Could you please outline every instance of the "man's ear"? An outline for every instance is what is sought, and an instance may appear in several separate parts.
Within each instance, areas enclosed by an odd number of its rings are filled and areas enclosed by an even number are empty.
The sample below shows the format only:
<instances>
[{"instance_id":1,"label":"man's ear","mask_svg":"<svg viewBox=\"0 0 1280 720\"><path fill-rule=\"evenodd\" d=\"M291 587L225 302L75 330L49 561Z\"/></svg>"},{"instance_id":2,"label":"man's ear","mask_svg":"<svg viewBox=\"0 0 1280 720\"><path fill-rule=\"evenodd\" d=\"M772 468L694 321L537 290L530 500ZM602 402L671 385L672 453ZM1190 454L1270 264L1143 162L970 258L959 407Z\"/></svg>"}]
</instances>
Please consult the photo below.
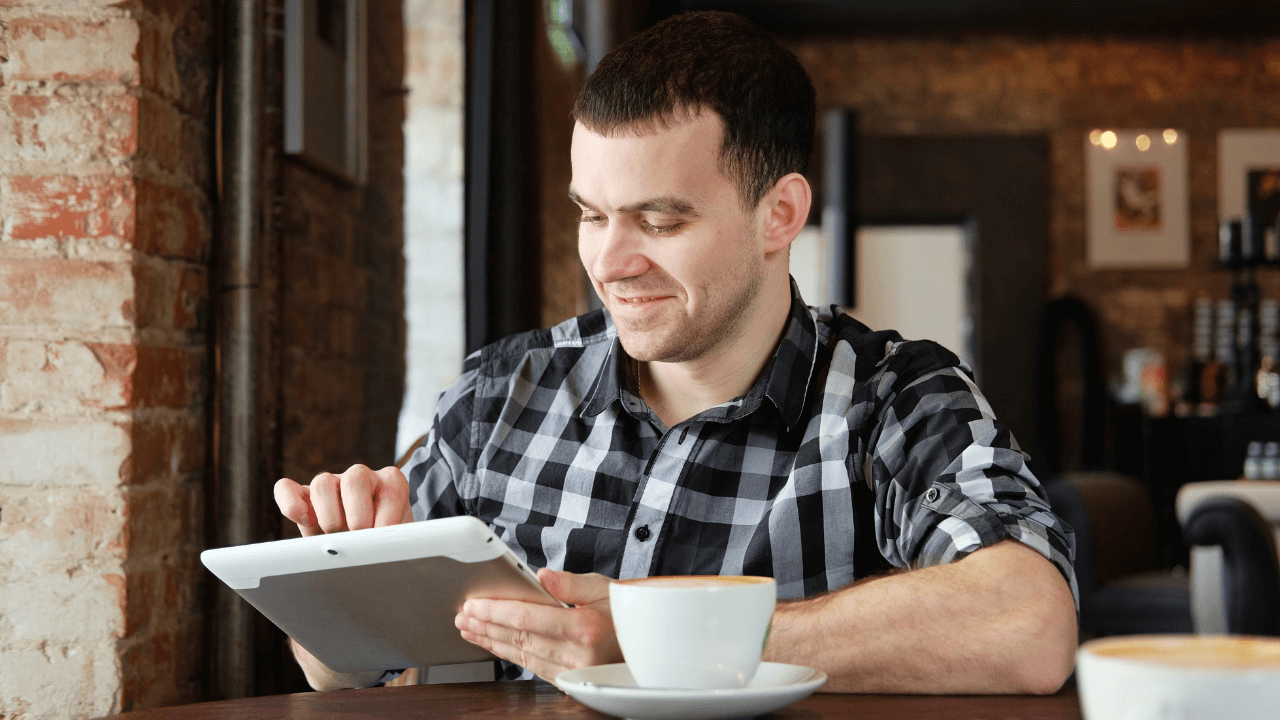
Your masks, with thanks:
<instances>
[{"instance_id":1,"label":"man's ear","mask_svg":"<svg viewBox=\"0 0 1280 720\"><path fill-rule=\"evenodd\" d=\"M806 179L798 173L791 173L779 179L775 185L762 200L765 206L764 229L765 251L770 254L787 247L805 226L812 202L812 190Z\"/></svg>"}]
</instances>

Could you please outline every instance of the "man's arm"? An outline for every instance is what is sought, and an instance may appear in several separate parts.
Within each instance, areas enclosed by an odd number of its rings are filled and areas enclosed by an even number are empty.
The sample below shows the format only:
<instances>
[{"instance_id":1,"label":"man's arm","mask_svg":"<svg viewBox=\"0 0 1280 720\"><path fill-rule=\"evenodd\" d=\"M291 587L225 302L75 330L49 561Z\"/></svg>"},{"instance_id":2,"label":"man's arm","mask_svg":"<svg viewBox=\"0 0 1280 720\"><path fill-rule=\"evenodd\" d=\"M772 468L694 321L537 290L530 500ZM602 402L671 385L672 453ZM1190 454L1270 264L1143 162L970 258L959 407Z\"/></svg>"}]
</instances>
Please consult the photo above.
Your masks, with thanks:
<instances>
[{"instance_id":1,"label":"man's arm","mask_svg":"<svg viewBox=\"0 0 1280 720\"><path fill-rule=\"evenodd\" d=\"M371 687L386 673L382 671L375 671L348 673L338 673L327 667L293 639L289 637L289 645L310 686L316 691L324 691L340 689Z\"/></svg>"},{"instance_id":2,"label":"man's arm","mask_svg":"<svg viewBox=\"0 0 1280 720\"><path fill-rule=\"evenodd\" d=\"M831 677L823 692L1047 694L1057 691L1072 671L1077 640L1075 605L1071 590L1056 566L1030 547L1011 541L981 549L954 563L877 577L817 598L779 603L763 659L809 666L823 670ZM551 681L566 669L620 660L606 604L600 613L542 607L516 601L470 600L456 620L464 638ZM607 601L607 580L601 576L554 573L557 582L575 587L584 595ZM609 633L601 632L600 622L609 621Z\"/></svg>"},{"instance_id":3,"label":"man's arm","mask_svg":"<svg viewBox=\"0 0 1280 720\"><path fill-rule=\"evenodd\" d=\"M824 596L778 604L764 659L810 666L824 670L831 678L822 691L904 693L1051 693L1057 691L1072 671L1077 640L1076 613L1071 589L1057 567L1032 548L1010 540L976 551L958 562L874 578Z\"/></svg>"}]
</instances>

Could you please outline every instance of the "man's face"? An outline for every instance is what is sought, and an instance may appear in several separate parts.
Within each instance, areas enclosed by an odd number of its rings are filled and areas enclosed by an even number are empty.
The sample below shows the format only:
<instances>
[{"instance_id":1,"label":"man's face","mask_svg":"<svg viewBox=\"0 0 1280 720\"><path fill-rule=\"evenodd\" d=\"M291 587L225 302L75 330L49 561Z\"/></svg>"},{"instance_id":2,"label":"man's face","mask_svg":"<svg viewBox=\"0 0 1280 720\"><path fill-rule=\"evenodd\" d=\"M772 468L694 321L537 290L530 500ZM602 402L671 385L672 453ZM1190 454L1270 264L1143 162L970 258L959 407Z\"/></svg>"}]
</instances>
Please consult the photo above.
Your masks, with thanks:
<instances>
[{"instance_id":1,"label":"man's face","mask_svg":"<svg viewBox=\"0 0 1280 720\"><path fill-rule=\"evenodd\" d=\"M702 358L744 331L764 279L764 252L754 212L743 209L736 184L721 173L719 159L723 130L718 115L706 111L693 120L637 135L625 131L611 138L597 135L580 124L575 126L571 155L573 176L570 194L583 210L578 240L580 257L596 291L611 314L626 353L641 361L681 362Z\"/></svg>"}]
</instances>

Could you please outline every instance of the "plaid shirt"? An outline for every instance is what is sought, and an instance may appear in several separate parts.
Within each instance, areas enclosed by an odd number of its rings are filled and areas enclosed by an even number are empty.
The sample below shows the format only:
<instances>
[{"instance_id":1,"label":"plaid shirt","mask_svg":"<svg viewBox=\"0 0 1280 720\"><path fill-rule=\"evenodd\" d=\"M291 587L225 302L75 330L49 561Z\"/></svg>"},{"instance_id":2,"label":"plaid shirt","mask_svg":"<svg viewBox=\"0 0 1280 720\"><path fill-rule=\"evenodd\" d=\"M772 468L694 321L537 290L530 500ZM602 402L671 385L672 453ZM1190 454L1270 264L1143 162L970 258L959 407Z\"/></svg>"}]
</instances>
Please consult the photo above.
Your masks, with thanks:
<instances>
[{"instance_id":1,"label":"plaid shirt","mask_svg":"<svg viewBox=\"0 0 1280 720\"><path fill-rule=\"evenodd\" d=\"M415 520L467 514L483 519L528 565L626 578L649 575L742 574L775 577L780 599L812 596L888 570L945 564L1009 537L1038 550L1059 568L1075 592L1073 531L1054 515L1014 438L999 422L958 357L932 341L907 342L894 331L873 332L849 316L806 307L794 287L786 335L750 391L669 428L646 406L607 312L595 311L552 328L506 338L467 357L462 377L440 397L432 430L406 466ZM519 669L508 665L501 674L515 678Z\"/></svg>"}]
</instances>

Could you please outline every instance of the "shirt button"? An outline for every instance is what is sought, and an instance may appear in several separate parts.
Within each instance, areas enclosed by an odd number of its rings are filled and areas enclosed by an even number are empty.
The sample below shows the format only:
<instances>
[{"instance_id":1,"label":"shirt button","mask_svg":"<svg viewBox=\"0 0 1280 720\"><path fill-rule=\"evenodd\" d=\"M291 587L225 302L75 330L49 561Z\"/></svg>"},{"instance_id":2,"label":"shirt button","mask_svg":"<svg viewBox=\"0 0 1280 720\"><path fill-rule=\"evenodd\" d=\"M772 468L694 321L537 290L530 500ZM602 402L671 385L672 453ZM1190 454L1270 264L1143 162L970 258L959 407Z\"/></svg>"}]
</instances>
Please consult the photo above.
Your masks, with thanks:
<instances>
[{"instance_id":1,"label":"shirt button","mask_svg":"<svg viewBox=\"0 0 1280 720\"><path fill-rule=\"evenodd\" d=\"M634 535L641 542L647 541L652 534L647 525L639 527L635 530Z\"/></svg>"},{"instance_id":2,"label":"shirt button","mask_svg":"<svg viewBox=\"0 0 1280 720\"><path fill-rule=\"evenodd\" d=\"M932 487L927 491L926 496L926 501L931 503L937 501L941 492L936 487Z\"/></svg>"}]
</instances>

